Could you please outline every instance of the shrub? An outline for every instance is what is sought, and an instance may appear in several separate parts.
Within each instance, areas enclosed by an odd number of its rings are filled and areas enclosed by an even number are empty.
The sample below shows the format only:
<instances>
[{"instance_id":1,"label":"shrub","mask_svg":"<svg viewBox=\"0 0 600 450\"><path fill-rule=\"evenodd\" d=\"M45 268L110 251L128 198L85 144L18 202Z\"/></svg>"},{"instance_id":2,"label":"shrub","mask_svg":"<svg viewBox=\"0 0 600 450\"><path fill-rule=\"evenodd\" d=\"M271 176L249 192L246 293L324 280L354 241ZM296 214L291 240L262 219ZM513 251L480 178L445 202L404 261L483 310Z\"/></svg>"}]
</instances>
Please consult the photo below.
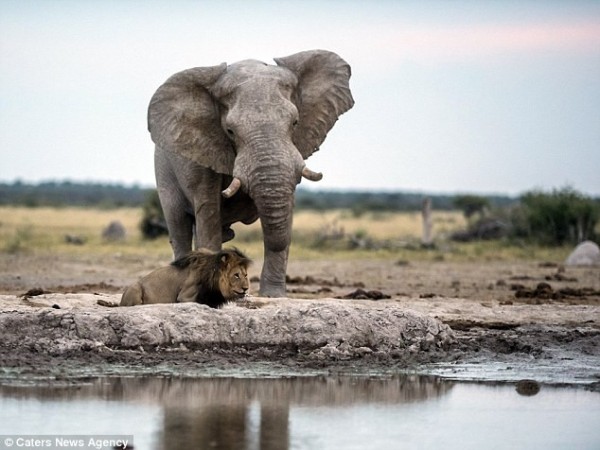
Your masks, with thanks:
<instances>
[{"instance_id":1,"label":"shrub","mask_svg":"<svg viewBox=\"0 0 600 450\"><path fill-rule=\"evenodd\" d=\"M140 223L140 229L144 238L149 239L154 239L162 235L167 235L168 232L164 215L158 195L157 190L152 190L146 197L143 206L143 215L142 220Z\"/></svg>"},{"instance_id":2,"label":"shrub","mask_svg":"<svg viewBox=\"0 0 600 450\"><path fill-rule=\"evenodd\" d=\"M490 203L487 198L474 195L461 195L454 198L453 203L454 206L462 211L466 219L470 219L474 215L477 213L480 215L480 219L484 217L485 210L490 208Z\"/></svg>"},{"instance_id":3,"label":"shrub","mask_svg":"<svg viewBox=\"0 0 600 450\"><path fill-rule=\"evenodd\" d=\"M550 194L539 191L533 191L523 194L520 199L521 205L513 211L512 220L514 236L530 239L542 244L552 245L575 244L587 239L594 239L596 225L600 217L600 209L597 203L573 189L568 187L558 190L553 190Z\"/></svg>"}]
</instances>

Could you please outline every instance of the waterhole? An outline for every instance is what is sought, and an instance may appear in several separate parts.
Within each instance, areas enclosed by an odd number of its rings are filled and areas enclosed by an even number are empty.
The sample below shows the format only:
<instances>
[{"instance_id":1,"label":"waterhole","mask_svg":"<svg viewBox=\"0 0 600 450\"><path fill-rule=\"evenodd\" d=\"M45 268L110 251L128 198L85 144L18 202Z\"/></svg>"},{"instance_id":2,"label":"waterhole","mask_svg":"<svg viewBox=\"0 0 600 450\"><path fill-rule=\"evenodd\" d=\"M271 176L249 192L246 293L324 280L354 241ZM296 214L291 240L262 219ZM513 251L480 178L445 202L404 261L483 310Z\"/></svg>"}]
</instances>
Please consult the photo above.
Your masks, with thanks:
<instances>
[{"instance_id":1,"label":"waterhole","mask_svg":"<svg viewBox=\"0 0 600 450\"><path fill-rule=\"evenodd\" d=\"M385 378L320 376L265 379L234 378L114 377L61 382L12 383L0 385L0 435L133 435L135 450L229 449L251 450L266 449L447 449L600 449L600 393L574 388L540 385L534 381L500 384L455 382L433 377L404 375ZM0 449L17 447L7 447L2 439Z\"/></svg>"}]
</instances>

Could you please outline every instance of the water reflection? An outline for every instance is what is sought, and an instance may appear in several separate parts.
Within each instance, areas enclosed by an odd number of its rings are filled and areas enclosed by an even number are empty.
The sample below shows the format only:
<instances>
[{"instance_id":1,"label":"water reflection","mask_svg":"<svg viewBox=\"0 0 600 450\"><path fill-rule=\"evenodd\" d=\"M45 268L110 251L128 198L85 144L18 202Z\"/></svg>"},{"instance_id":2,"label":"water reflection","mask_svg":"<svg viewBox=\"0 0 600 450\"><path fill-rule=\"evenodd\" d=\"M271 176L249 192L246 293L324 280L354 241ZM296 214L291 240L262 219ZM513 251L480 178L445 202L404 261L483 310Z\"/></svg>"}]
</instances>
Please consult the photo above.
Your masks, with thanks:
<instances>
[{"instance_id":1,"label":"water reflection","mask_svg":"<svg viewBox=\"0 0 600 450\"><path fill-rule=\"evenodd\" d=\"M502 449L506 448L583 449L595 450L600 448L600 393L579 389L541 386L532 379L513 384L463 383L418 376L399 376L387 379L341 377L256 379L214 378L199 379L171 378L113 378L91 379L74 383L57 381L44 385L0 385L0 434L107 434L134 435L135 450L241 449L297 449L348 450L408 448L458 450L470 448Z\"/></svg>"},{"instance_id":2,"label":"water reflection","mask_svg":"<svg viewBox=\"0 0 600 450\"><path fill-rule=\"evenodd\" d=\"M1 397L70 401L89 399L101 399L135 403L141 407L158 404L162 406L162 425L158 431L153 448L168 450L200 448L223 449L271 449L284 450L290 448L290 407L349 407L355 405L388 405L409 404L443 396L453 387L453 383L429 377L415 376L400 376L387 379L352 378L348 377L320 377L277 379L239 379L233 378L199 379L165 378L115 378L93 379L74 387L50 385L28 387L0 386Z\"/></svg>"},{"instance_id":3,"label":"water reflection","mask_svg":"<svg viewBox=\"0 0 600 450\"><path fill-rule=\"evenodd\" d=\"M540 384L536 380L524 379L517 382L516 386L516 390L520 395L527 396L533 396L538 394L541 388Z\"/></svg>"},{"instance_id":4,"label":"water reflection","mask_svg":"<svg viewBox=\"0 0 600 450\"><path fill-rule=\"evenodd\" d=\"M241 449L258 448L266 450L284 450L289 448L289 416L290 406L346 406L356 404L393 404L414 402L441 395L451 388L451 384L432 379L419 377L406 377L383 380L336 378L279 379L224 379L202 380L192 383L174 379L162 380L153 387L158 390L154 394L165 406L165 418L161 441L163 448L184 448L192 442L198 448Z\"/></svg>"}]
</instances>

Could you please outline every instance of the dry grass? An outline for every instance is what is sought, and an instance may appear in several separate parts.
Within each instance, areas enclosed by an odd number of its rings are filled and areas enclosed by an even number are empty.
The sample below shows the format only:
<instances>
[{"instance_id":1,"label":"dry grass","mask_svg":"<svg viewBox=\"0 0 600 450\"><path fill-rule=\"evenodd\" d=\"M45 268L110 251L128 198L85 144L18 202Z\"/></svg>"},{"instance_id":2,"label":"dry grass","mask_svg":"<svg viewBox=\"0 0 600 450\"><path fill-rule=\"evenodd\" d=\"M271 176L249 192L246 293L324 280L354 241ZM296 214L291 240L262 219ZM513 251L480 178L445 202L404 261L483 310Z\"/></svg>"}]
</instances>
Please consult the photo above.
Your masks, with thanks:
<instances>
[{"instance_id":1,"label":"dry grass","mask_svg":"<svg viewBox=\"0 0 600 450\"><path fill-rule=\"evenodd\" d=\"M294 226L299 230L315 232L320 232L329 227L341 227L348 234L358 234L365 233L376 239L419 239L422 232L422 225L421 214L417 212L387 213L368 213L357 217L348 211L331 211L320 213L308 211L300 211L294 218ZM465 225L463 217L459 212L445 212L437 211L433 216L437 233L446 233L450 230L457 230Z\"/></svg>"},{"instance_id":2,"label":"dry grass","mask_svg":"<svg viewBox=\"0 0 600 450\"><path fill-rule=\"evenodd\" d=\"M46 208L0 207L0 251L11 253L26 252L46 252L74 254L91 253L102 254L120 252L126 254L140 254L160 252L160 246L165 247L164 254L170 254L166 238L162 241L143 241L138 226L141 216L141 208L126 208L106 210L68 207L64 208ZM125 227L127 238L121 242L107 242L102 237L102 231L113 221L119 221ZM84 240L85 245L68 244L65 239L66 235L76 236Z\"/></svg>"},{"instance_id":3,"label":"dry grass","mask_svg":"<svg viewBox=\"0 0 600 450\"><path fill-rule=\"evenodd\" d=\"M422 233L421 213L416 212L380 213L369 213L357 216L346 210L336 210L321 212L303 210L297 212L294 216L293 228L296 235L301 236L320 235L339 231L349 235L366 235L379 240L419 240ZM446 237L451 232L464 228L466 223L461 213L456 212L436 211L434 215L434 231L442 237ZM260 233L260 224L257 222L249 226L237 224L234 228L238 236L248 236L252 237Z\"/></svg>"},{"instance_id":4,"label":"dry grass","mask_svg":"<svg viewBox=\"0 0 600 450\"><path fill-rule=\"evenodd\" d=\"M331 211L323 212L299 211L294 218L294 234L291 256L298 259L326 259L337 260L355 258L377 258L401 260L417 260L478 261L528 259L563 261L570 248L546 248L510 245L502 242L477 242L466 244L451 243L446 238L450 232L466 227L464 219L460 212L434 212L434 233L437 244L436 249L428 250L420 248L421 224L420 212L381 213L367 213L357 217L349 211ZM10 253L29 252L83 255L100 255L115 254L143 256L168 259L172 254L166 237L151 241L143 240L138 225L141 218L141 209L125 208L108 210L76 208L46 208L0 207L0 252ZM370 249L351 250L344 247L330 247L317 244L323 236L338 231L347 236L359 236L380 242L387 241L394 242L392 246ZM259 261L262 256L262 239L259 222L249 226L238 224L234 227L237 237L229 244L237 246ZM127 234L126 240L121 242L108 242L102 239L102 231L113 220L119 220L125 227ZM65 242L65 235L75 235L85 239L85 245L73 245Z\"/></svg>"},{"instance_id":5,"label":"dry grass","mask_svg":"<svg viewBox=\"0 0 600 450\"><path fill-rule=\"evenodd\" d=\"M27 208L23 207L0 207L0 213L2 226L30 224L43 225L52 229L63 231L96 231L101 229L104 223L108 224L111 220L119 220L127 227L136 227L141 217L141 209L135 208L109 209L91 209L71 207L58 208L46 207Z\"/></svg>"}]
</instances>

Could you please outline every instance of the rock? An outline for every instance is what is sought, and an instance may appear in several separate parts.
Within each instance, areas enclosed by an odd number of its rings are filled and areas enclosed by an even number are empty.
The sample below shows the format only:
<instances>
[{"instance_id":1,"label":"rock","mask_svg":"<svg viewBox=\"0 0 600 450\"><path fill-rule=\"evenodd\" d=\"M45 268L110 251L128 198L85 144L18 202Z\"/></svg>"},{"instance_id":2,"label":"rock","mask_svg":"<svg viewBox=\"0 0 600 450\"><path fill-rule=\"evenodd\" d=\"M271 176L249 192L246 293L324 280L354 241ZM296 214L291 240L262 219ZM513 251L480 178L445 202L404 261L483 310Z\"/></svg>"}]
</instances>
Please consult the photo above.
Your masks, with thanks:
<instances>
[{"instance_id":1,"label":"rock","mask_svg":"<svg viewBox=\"0 0 600 450\"><path fill-rule=\"evenodd\" d=\"M600 291L590 287L576 288L567 287L554 290L550 284L543 282L537 284L536 289L530 289L520 285L516 285L515 294L515 298L527 298L561 300L568 297L577 297L584 298L590 296L600 296Z\"/></svg>"},{"instance_id":2,"label":"rock","mask_svg":"<svg viewBox=\"0 0 600 450\"><path fill-rule=\"evenodd\" d=\"M391 304L375 307L335 300L321 301L297 301L281 299L268 303L260 309L250 309L231 305L217 310L196 303L152 305L125 308L69 307L63 302L60 309L13 306L0 312L0 348L32 350L50 355L62 355L94 349L135 350L142 348L156 352L170 351L184 347L191 350L230 351L244 347L249 352L263 352L269 349L291 349L312 359L336 360L362 358L367 354L395 355L409 352L408 348L417 348L424 352L447 348L454 342L454 335L449 326L434 318Z\"/></svg>"},{"instance_id":3,"label":"rock","mask_svg":"<svg viewBox=\"0 0 600 450\"><path fill-rule=\"evenodd\" d=\"M26 292L18 296L21 298L25 298L24 299L42 295L49 293L49 292L39 287L35 287L30 289Z\"/></svg>"},{"instance_id":4,"label":"rock","mask_svg":"<svg viewBox=\"0 0 600 450\"><path fill-rule=\"evenodd\" d=\"M126 235L126 231L124 227L121 222L117 221L113 221L103 230L102 235L103 239L110 241L121 241L125 239Z\"/></svg>"},{"instance_id":5,"label":"rock","mask_svg":"<svg viewBox=\"0 0 600 450\"><path fill-rule=\"evenodd\" d=\"M600 265L600 248L594 241L584 241L579 244L571 253L565 261L565 265L570 266L589 266Z\"/></svg>"},{"instance_id":6,"label":"rock","mask_svg":"<svg viewBox=\"0 0 600 450\"><path fill-rule=\"evenodd\" d=\"M524 379L517 382L516 386L516 390L520 395L527 396L533 396L539 393L541 386L537 381L528 379Z\"/></svg>"},{"instance_id":7,"label":"rock","mask_svg":"<svg viewBox=\"0 0 600 450\"><path fill-rule=\"evenodd\" d=\"M82 236L78 235L76 235L66 234L64 237L65 243L75 245L84 245L86 241L86 238Z\"/></svg>"},{"instance_id":8,"label":"rock","mask_svg":"<svg viewBox=\"0 0 600 450\"><path fill-rule=\"evenodd\" d=\"M335 297L341 299L369 299L373 300L390 299L392 296L385 294L380 291L376 290L365 290L360 288L346 295Z\"/></svg>"},{"instance_id":9,"label":"rock","mask_svg":"<svg viewBox=\"0 0 600 450\"><path fill-rule=\"evenodd\" d=\"M475 240L488 240L499 239L507 235L508 229L508 225L502 221L495 219L481 219L466 230L454 232L450 237L451 240L459 242L469 242Z\"/></svg>"}]
</instances>

